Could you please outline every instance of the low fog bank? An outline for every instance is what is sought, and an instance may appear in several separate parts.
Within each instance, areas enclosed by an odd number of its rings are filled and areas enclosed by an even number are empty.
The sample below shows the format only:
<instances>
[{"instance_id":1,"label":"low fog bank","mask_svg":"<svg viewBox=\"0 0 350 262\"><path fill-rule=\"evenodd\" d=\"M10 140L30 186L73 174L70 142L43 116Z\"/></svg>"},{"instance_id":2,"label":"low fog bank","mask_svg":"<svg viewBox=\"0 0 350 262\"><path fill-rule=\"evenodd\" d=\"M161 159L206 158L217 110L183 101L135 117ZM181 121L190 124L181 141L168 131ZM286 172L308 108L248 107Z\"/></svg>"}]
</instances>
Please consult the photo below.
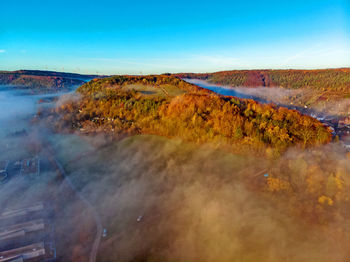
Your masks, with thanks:
<instances>
[{"instance_id":1,"label":"low fog bank","mask_svg":"<svg viewBox=\"0 0 350 262\"><path fill-rule=\"evenodd\" d=\"M239 90L230 86L226 86L209 83L208 81L196 79L183 79L184 81L197 85L206 89L208 89L216 93L223 95L231 96L235 96L240 98L253 99L252 95L247 93L241 92L243 90Z\"/></svg>"},{"instance_id":2,"label":"low fog bank","mask_svg":"<svg viewBox=\"0 0 350 262\"><path fill-rule=\"evenodd\" d=\"M69 99L80 99L75 95L64 96L57 100L38 104L39 97L19 97L23 109L16 111L16 94L12 93L6 98L13 99L7 106L13 105L14 114L0 113L2 126L0 160L8 159L12 161L38 155L42 157L44 165L40 178L29 180L17 177L0 186L0 203L1 209L24 205L43 200L54 208L55 212L52 222L55 226L55 237L58 248L59 261L87 261L87 255L91 250L91 242L95 236L95 225L91 214L81 202L57 176L57 172L50 164L42 149L36 145L36 141L44 140L51 144L56 157L62 164L67 174L75 186L96 208L106 231L99 248L98 261L191 261L196 262L239 261L338 262L347 261L349 256L348 245L350 238L350 189L350 159L340 144L336 143L303 151L293 147L277 159L267 159L228 153L214 148L210 145L196 145L176 139L170 139L154 136L136 136L113 141L103 135L85 136L78 134L52 134L42 121L30 121L40 107L59 106ZM27 132L11 135L13 130L23 130Z\"/></svg>"},{"instance_id":3,"label":"low fog bank","mask_svg":"<svg viewBox=\"0 0 350 262\"><path fill-rule=\"evenodd\" d=\"M78 134L61 135L57 134L51 138L58 157L75 185L97 209L107 233L100 245L98 261L284 261L346 261L349 256L347 245L350 234L349 189L350 161L343 147L336 143L307 150L292 148L277 159L265 159L244 155L235 155L216 150L210 145L200 146L183 142L176 139L169 139L153 136L136 136L113 142L102 135L94 136L82 136ZM282 92L275 95L282 99L286 94ZM281 92L272 88L271 92Z\"/></svg>"},{"instance_id":4,"label":"low fog bank","mask_svg":"<svg viewBox=\"0 0 350 262\"><path fill-rule=\"evenodd\" d=\"M277 87L236 87L213 84L207 81L195 79L183 79L188 82L195 84L219 94L223 95L236 96L241 98L252 99L264 103L272 103L301 111L303 113L311 115L315 115L321 117L342 117L350 115L350 98L339 97L335 94L330 92L330 94L324 91L320 91L312 89L289 89Z\"/></svg>"},{"instance_id":5,"label":"low fog bank","mask_svg":"<svg viewBox=\"0 0 350 262\"><path fill-rule=\"evenodd\" d=\"M173 140L152 136L136 136L90 151L77 161L68 161L65 166L73 181L98 209L108 233L101 243L98 261L310 261L345 261L349 255L346 246L350 233L347 219L349 217L348 194L350 167L349 159L337 144L302 152L296 149L292 149L279 159L270 160L230 154L215 150L209 146L198 146ZM267 172L269 176L287 181L291 178L291 185L298 188L285 190L268 184L264 176ZM341 191L331 189L331 182L326 182L326 193L321 189L323 182L331 179L331 174L343 176ZM329 194L336 203L331 208L316 202L321 193Z\"/></svg>"},{"instance_id":6,"label":"low fog bank","mask_svg":"<svg viewBox=\"0 0 350 262\"><path fill-rule=\"evenodd\" d=\"M47 142L53 139L54 135L44 121L39 117L38 112L56 106L56 101L62 93L42 94L33 94L28 90L17 89L1 86L0 91L0 105L1 109L0 116L0 161L2 169L7 161L6 177L1 171L0 178L0 214L7 210L16 210L30 207L40 204L44 205L43 211L30 213L22 213L12 218L0 217L0 230L2 238L0 240L0 252L11 249L25 246L29 244L38 243L42 241L46 244L51 243L57 252L57 261L87 261L91 250L91 244L95 236L96 226L91 213L70 188L49 159L47 151ZM39 219L43 219L46 228L37 232L23 232L23 236L19 235L13 238L3 238L3 232L11 226ZM31 174L21 173L22 166L31 161L39 161L39 171Z\"/></svg>"},{"instance_id":7,"label":"low fog bank","mask_svg":"<svg viewBox=\"0 0 350 262\"><path fill-rule=\"evenodd\" d=\"M350 111L350 98L339 98L335 100L334 98L328 100L322 92L317 91L309 89L288 89L276 87L268 87L270 88L263 87L249 88L239 87L234 89L241 93L251 96L254 100L254 97L261 99L266 102L288 107L290 108L297 109L305 113L314 114L318 116L328 117L333 116L335 117L340 116L345 116L349 115ZM307 110L304 110L309 107L311 107Z\"/></svg>"},{"instance_id":8,"label":"low fog bank","mask_svg":"<svg viewBox=\"0 0 350 262\"><path fill-rule=\"evenodd\" d=\"M17 89L10 86L0 86L0 161L5 160L16 161L26 157L32 157L39 153L36 143L37 143L49 138L52 134L47 127L39 119L38 113L44 109L56 107L56 101L61 94L62 93L44 94L32 94L29 90Z\"/></svg>"},{"instance_id":9,"label":"low fog bank","mask_svg":"<svg viewBox=\"0 0 350 262\"><path fill-rule=\"evenodd\" d=\"M0 138L5 137L12 134L25 129L29 129L33 127L31 124L32 121L40 110L46 108L55 107L57 99L64 94L73 95L65 92L60 92L40 94L33 94L30 90L15 88L11 86L0 86L0 103L1 107L0 116Z\"/></svg>"}]
</instances>

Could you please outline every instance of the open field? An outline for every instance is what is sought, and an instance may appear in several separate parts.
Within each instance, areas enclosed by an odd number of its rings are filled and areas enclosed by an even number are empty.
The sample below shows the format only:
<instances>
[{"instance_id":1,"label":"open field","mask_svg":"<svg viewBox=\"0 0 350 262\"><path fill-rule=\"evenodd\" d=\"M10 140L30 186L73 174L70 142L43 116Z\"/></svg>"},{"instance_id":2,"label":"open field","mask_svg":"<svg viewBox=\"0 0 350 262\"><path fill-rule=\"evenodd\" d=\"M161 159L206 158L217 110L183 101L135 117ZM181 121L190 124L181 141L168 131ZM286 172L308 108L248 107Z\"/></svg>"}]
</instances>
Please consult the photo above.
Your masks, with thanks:
<instances>
[{"instance_id":1,"label":"open field","mask_svg":"<svg viewBox=\"0 0 350 262\"><path fill-rule=\"evenodd\" d=\"M130 85L126 85L122 88L129 91L133 90L145 96L166 97L171 97L179 95L186 93L186 91L179 88L174 85L172 85L166 84L157 86L153 86L138 84L132 84Z\"/></svg>"}]
</instances>

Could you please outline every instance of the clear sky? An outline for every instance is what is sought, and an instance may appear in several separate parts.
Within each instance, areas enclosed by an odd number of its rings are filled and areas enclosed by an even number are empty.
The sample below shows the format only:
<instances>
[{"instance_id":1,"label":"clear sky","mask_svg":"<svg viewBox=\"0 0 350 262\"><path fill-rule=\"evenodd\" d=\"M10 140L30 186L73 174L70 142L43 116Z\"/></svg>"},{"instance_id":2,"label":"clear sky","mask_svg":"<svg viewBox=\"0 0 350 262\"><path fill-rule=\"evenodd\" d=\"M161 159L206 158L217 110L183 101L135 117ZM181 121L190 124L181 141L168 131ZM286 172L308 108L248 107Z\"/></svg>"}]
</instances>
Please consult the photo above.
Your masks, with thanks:
<instances>
[{"instance_id":1,"label":"clear sky","mask_svg":"<svg viewBox=\"0 0 350 262\"><path fill-rule=\"evenodd\" d=\"M350 0L278 0L205 1L179 0L175 1L103 0L94 1L84 0L19 0L15 1L2 1L0 5L0 70L35 69L77 72L82 73L127 74L178 72L207 72L234 69L278 68L317 68L350 67Z\"/></svg>"}]
</instances>

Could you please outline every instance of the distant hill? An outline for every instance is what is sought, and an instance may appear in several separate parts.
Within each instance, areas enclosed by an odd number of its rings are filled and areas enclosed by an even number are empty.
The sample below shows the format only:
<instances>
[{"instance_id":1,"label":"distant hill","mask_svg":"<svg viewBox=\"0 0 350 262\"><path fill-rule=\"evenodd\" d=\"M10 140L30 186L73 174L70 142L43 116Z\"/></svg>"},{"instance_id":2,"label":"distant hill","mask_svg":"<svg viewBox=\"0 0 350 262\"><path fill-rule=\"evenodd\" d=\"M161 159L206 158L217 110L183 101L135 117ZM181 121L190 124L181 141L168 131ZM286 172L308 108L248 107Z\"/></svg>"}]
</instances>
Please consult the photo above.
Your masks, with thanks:
<instances>
[{"instance_id":1,"label":"distant hill","mask_svg":"<svg viewBox=\"0 0 350 262\"><path fill-rule=\"evenodd\" d=\"M0 71L0 85L9 85L21 88L25 88L34 90L47 91L55 91L68 90L74 86L78 86L83 84L87 81L100 76L94 75L85 75L70 73L55 72L51 71L29 70L19 70L17 71Z\"/></svg>"},{"instance_id":2,"label":"distant hill","mask_svg":"<svg viewBox=\"0 0 350 262\"><path fill-rule=\"evenodd\" d=\"M308 70L240 70L224 71L212 73L188 73L174 74L177 76L183 78L199 79L206 80L212 83L237 87L281 87L294 89L303 88L310 88L320 90L350 90L350 68L340 68L338 69Z\"/></svg>"},{"instance_id":3,"label":"distant hill","mask_svg":"<svg viewBox=\"0 0 350 262\"><path fill-rule=\"evenodd\" d=\"M349 101L350 95L350 68L342 68L338 69L310 70L239 70L200 74L194 73L187 73L177 74L175 75L182 78L206 80L211 83L225 86L251 88L251 92L255 93L253 88L271 88L267 92L256 90L255 94L261 98L280 104L295 106L302 108L306 106L310 109L330 115L337 116L347 116L350 112L350 105ZM279 96L273 92L272 88L276 88L288 90L289 95Z\"/></svg>"},{"instance_id":4,"label":"distant hill","mask_svg":"<svg viewBox=\"0 0 350 262\"><path fill-rule=\"evenodd\" d=\"M217 95L210 91L188 83L176 77L165 75L155 75L151 76L116 76L90 81L77 89L80 99L74 99L58 106L56 112L60 119L56 124L57 129L73 128L84 133L91 133L102 132L117 136L121 135L150 134L168 137L178 137L188 141L203 143L210 142L238 150L245 148L254 148L257 153L260 149L265 152L266 148L273 148L279 151L293 145L307 146L326 143L331 140L331 133L329 129L315 119L301 114L294 110L261 104L252 100L240 99L234 97Z\"/></svg>"}]
</instances>

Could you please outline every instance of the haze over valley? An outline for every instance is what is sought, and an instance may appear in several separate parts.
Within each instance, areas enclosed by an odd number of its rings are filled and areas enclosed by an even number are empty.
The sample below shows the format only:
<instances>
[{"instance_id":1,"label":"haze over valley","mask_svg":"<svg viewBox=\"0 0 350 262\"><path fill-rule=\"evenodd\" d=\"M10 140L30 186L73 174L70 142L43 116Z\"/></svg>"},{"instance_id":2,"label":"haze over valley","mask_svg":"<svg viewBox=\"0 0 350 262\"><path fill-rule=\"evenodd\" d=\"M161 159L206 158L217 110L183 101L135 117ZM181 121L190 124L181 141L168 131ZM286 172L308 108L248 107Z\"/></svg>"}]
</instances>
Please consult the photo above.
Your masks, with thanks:
<instances>
[{"instance_id":1,"label":"haze over valley","mask_svg":"<svg viewBox=\"0 0 350 262\"><path fill-rule=\"evenodd\" d=\"M201 85L197 86L170 75L154 76L117 76L91 80L74 91L74 85L67 91L53 90L51 85L33 93L26 87L3 86L1 90L4 112L1 116L2 142L1 161L9 163L1 187L3 212L17 208L28 208L39 203L45 207L44 216L35 212L18 218L25 221L44 217L45 232L25 233L21 241L15 235L4 242L3 249L32 241L43 243L46 255L57 260L87 261L95 256L102 261L125 261L151 259L166 261L173 260L209 261L217 259L221 261L244 258L262 261L279 261L287 255L280 243L299 242L294 247L297 251L288 254L289 261L303 261L304 256L296 255L307 253L306 259L342 261L348 255L346 251L339 252L339 245L347 244L343 239L348 234L343 221L347 216L347 175L350 170L345 135L332 134L331 129L314 118L301 115L297 111L272 106L255 93L249 93L250 88L234 90L235 97L218 95L233 89L209 86L206 82L189 81ZM262 124L269 128L269 122L285 127L277 137L267 129L261 129ZM25 172L27 161L38 161L40 168L35 170ZM283 124L285 117L300 127ZM8 227L11 220L2 219L2 228ZM322 245L328 245L327 253L319 253ZM208 253L203 253L201 245L205 240ZM251 245L257 245L258 240L260 249L245 249ZM226 245L224 249L215 247L217 241ZM331 243L324 240L327 234L332 234ZM248 234L241 231L247 227L254 231ZM313 252L306 245L316 245ZM280 98L269 96L269 102ZM83 227L75 227L77 219ZM236 226L231 228L231 218ZM184 251L189 247L193 252ZM214 231L213 223L218 223ZM343 232L341 236L335 230ZM257 102L250 98L257 97ZM303 125L308 125L304 132ZM20 198L13 196L20 193ZM205 200L210 195L211 201Z\"/></svg>"},{"instance_id":2,"label":"haze over valley","mask_svg":"<svg viewBox=\"0 0 350 262\"><path fill-rule=\"evenodd\" d=\"M245 2L220 1L216 2L197 1L163 2L67 1L36 1L5 2L0 23L0 262L174 262L347 262L350 256L350 43L349 4L345 1L296 1L292 3L251 1Z\"/></svg>"}]
</instances>

